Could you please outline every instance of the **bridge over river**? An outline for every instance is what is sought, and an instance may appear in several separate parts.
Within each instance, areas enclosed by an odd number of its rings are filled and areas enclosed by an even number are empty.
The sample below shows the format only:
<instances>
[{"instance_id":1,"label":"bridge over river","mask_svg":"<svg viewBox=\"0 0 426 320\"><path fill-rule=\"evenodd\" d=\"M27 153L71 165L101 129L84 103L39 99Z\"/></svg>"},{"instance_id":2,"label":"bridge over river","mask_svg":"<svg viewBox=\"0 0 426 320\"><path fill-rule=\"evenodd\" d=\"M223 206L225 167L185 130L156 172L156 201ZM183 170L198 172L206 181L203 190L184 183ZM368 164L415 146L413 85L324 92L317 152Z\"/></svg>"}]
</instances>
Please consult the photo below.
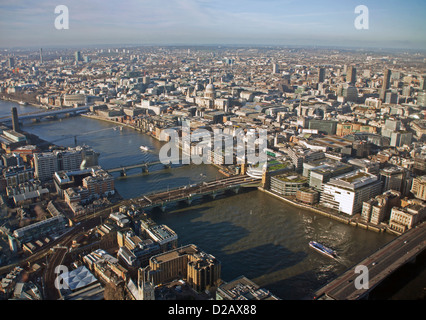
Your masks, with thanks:
<instances>
[{"instance_id":1,"label":"bridge over river","mask_svg":"<svg viewBox=\"0 0 426 320\"><path fill-rule=\"evenodd\" d=\"M18 117L20 121L29 120L33 120L40 119L48 117L53 117L58 116L62 114L75 114L85 112L89 110L89 106L79 106L81 107L69 108L51 109L51 110L35 112L19 114ZM7 116L3 117L0 117L0 123L7 123L12 121L12 116Z\"/></svg>"},{"instance_id":2,"label":"bridge over river","mask_svg":"<svg viewBox=\"0 0 426 320\"><path fill-rule=\"evenodd\" d=\"M355 286L355 279L363 273L355 273L355 266L346 271L346 272L320 289L314 295L314 299L321 300L353 300L368 299L369 293L390 275L402 266L407 263L415 261L416 257L424 251L426 247L426 221L414 228L409 230L366 258L356 265L362 265L368 267L368 289L357 289Z\"/></svg>"},{"instance_id":3,"label":"bridge over river","mask_svg":"<svg viewBox=\"0 0 426 320\"><path fill-rule=\"evenodd\" d=\"M196 199L198 199L204 196L209 196L213 198L229 190L238 193L241 188L254 187L258 187L260 184L260 179L252 178L246 175L239 175L208 182L204 182L200 184L187 186L165 191L152 193L135 199L133 201L137 202L142 208L147 210L157 207L164 211L168 205L171 205L181 201L191 204Z\"/></svg>"}]
</instances>

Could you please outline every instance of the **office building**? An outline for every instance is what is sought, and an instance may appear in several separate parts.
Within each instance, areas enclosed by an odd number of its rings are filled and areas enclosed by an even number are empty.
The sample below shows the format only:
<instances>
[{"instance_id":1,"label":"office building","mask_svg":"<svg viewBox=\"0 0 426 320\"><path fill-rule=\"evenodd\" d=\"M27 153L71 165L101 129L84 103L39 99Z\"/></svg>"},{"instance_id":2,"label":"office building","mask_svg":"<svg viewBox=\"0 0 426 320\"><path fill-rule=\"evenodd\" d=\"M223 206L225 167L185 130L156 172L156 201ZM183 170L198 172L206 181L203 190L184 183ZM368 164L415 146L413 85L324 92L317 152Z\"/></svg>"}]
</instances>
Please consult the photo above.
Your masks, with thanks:
<instances>
[{"instance_id":1,"label":"office building","mask_svg":"<svg viewBox=\"0 0 426 320\"><path fill-rule=\"evenodd\" d=\"M377 128L374 126L372 126L360 123L351 123L345 122L347 123L338 123L336 129L336 135L341 137L355 133L377 133Z\"/></svg>"},{"instance_id":2,"label":"office building","mask_svg":"<svg viewBox=\"0 0 426 320\"><path fill-rule=\"evenodd\" d=\"M269 291L263 288L261 288L255 283L244 276L241 276L229 282L221 284L217 290L216 295L216 300L235 300L243 301L258 300L280 300Z\"/></svg>"},{"instance_id":3,"label":"office building","mask_svg":"<svg viewBox=\"0 0 426 320\"><path fill-rule=\"evenodd\" d=\"M90 270L104 283L110 283L116 286L126 281L128 276L128 271L124 267L120 265L118 259L112 256L102 249L98 249L83 257L83 261L87 264Z\"/></svg>"},{"instance_id":4,"label":"office building","mask_svg":"<svg viewBox=\"0 0 426 320\"><path fill-rule=\"evenodd\" d=\"M271 177L270 180L270 190L276 193L286 196L295 196L298 190L307 185L308 179L294 172L289 172L284 174Z\"/></svg>"},{"instance_id":5,"label":"office building","mask_svg":"<svg viewBox=\"0 0 426 320\"><path fill-rule=\"evenodd\" d=\"M410 86L404 86L402 92L402 96L406 97L410 97L413 91L413 88Z\"/></svg>"},{"instance_id":6,"label":"office building","mask_svg":"<svg viewBox=\"0 0 426 320\"><path fill-rule=\"evenodd\" d=\"M353 166L344 163L338 162L330 163L323 162L317 165L310 163L304 164L304 170L309 180L309 186L319 191L322 187L322 185L330 181L334 177L342 175L351 171Z\"/></svg>"},{"instance_id":7,"label":"office building","mask_svg":"<svg viewBox=\"0 0 426 320\"><path fill-rule=\"evenodd\" d=\"M63 105L66 106L85 105L87 101L87 99L86 95L82 94L65 94L63 98Z\"/></svg>"},{"instance_id":8,"label":"office building","mask_svg":"<svg viewBox=\"0 0 426 320\"><path fill-rule=\"evenodd\" d=\"M287 148L287 153L290 158L293 165L294 165L296 173L297 172L301 172L303 169L303 163L318 160L324 158L324 152L307 149L299 148Z\"/></svg>"},{"instance_id":9,"label":"office building","mask_svg":"<svg viewBox=\"0 0 426 320\"><path fill-rule=\"evenodd\" d=\"M15 61L13 57L9 57L8 60L8 67L10 68L14 68L15 66Z\"/></svg>"},{"instance_id":10,"label":"office building","mask_svg":"<svg viewBox=\"0 0 426 320\"><path fill-rule=\"evenodd\" d=\"M372 198L381 193L381 182L377 176L356 170L335 178L331 179L328 183L323 185L321 194L320 203L323 206L345 214L351 215L361 212L363 202Z\"/></svg>"},{"instance_id":11,"label":"office building","mask_svg":"<svg viewBox=\"0 0 426 320\"><path fill-rule=\"evenodd\" d=\"M415 120L410 123L411 128L415 133L417 138L419 139L423 139L423 138L426 134L426 121L422 120Z\"/></svg>"},{"instance_id":12,"label":"office building","mask_svg":"<svg viewBox=\"0 0 426 320\"><path fill-rule=\"evenodd\" d=\"M221 263L213 256L204 252L195 245L191 244L186 246L151 257L149 261L149 265L141 271L144 275L145 279L150 279L153 285L157 285L166 283L176 279L183 279L195 290L199 292L203 292L210 287L217 287L220 281L221 271Z\"/></svg>"},{"instance_id":13,"label":"office building","mask_svg":"<svg viewBox=\"0 0 426 320\"><path fill-rule=\"evenodd\" d=\"M344 85L342 89L342 97L346 100L344 101L355 102L358 100L358 90L356 87L349 85Z\"/></svg>"},{"instance_id":14,"label":"office building","mask_svg":"<svg viewBox=\"0 0 426 320\"><path fill-rule=\"evenodd\" d=\"M83 61L83 57L80 51L76 51L75 54L75 62L79 62Z\"/></svg>"},{"instance_id":15,"label":"office building","mask_svg":"<svg viewBox=\"0 0 426 320\"><path fill-rule=\"evenodd\" d=\"M318 130L319 133L322 133L328 135L335 135L336 133L337 126L338 122L337 121L329 120L323 120L311 119L309 120L308 121L308 128L312 130Z\"/></svg>"},{"instance_id":16,"label":"office building","mask_svg":"<svg viewBox=\"0 0 426 320\"><path fill-rule=\"evenodd\" d=\"M143 221L141 223L141 234L144 238L152 240L160 246L160 251L163 252L169 251L177 248L178 241L178 237L176 233L166 225L151 225Z\"/></svg>"},{"instance_id":17,"label":"office building","mask_svg":"<svg viewBox=\"0 0 426 320\"><path fill-rule=\"evenodd\" d=\"M391 137L390 146L395 147L410 146L412 142L412 134L411 132L403 131L399 131L397 132L393 132L391 133Z\"/></svg>"},{"instance_id":18,"label":"office building","mask_svg":"<svg viewBox=\"0 0 426 320\"><path fill-rule=\"evenodd\" d=\"M361 214L361 218L366 222L372 223L377 225L384 221L389 219L391 209L396 206L400 206L401 201L400 200L401 192L390 190L369 200L363 202Z\"/></svg>"},{"instance_id":19,"label":"office building","mask_svg":"<svg viewBox=\"0 0 426 320\"><path fill-rule=\"evenodd\" d=\"M351 66L350 66L347 71L346 82L353 85L354 84L356 83L357 71L355 67Z\"/></svg>"},{"instance_id":20,"label":"office building","mask_svg":"<svg viewBox=\"0 0 426 320\"><path fill-rule=\"evenodd\" d=\"M296 193L296 198L297 200L307 204L313 205L319 202L319 192L312 188L305 187L301 187L303 188L298 189Z\"/></svg>"},{"instance_id":21,"label":"office building","mask_svg":"<svg viewBox=\"0 0 426 320\"><path fill-rule=\"evenodd\" d=\"M382 135L388 137L390 137L390 133L393 131L399 131L401 128L401 121L399 120L390 119L386 119L384 128L382 130Z\"/></svg>"},{"instance_id":22,"label":"office building","mask_svg":"<svg viewBox=\"0 0 426 320\"><path fill-rule=\"evenodd\" d=\"M394 230L400 233L402 233L412 228L417 224L425 220L426 218L426 207L425 203L421 202L414 201L410 201L408 205L402 208L394 207L391 212L389 224L390 229Z\"/></svg>"},{"instance_id":23,"label":"office building","mask_svg":"<svg viewBox=\"0 0 426 320\"><path fill-rule=\"evenodd\" d=\"M385 94L385 101L383 101L387 104L397 104L398 102L398 93L390 91L387 91Z\"/></svg>"},{"instance_id":24,"label":"office building","mask_svg":"<svg viewBox=\"0 0 426 320\"><path fill-rule=\"evenodd\" d=\"M390 87L391 75L391 70L385 68L383 81L382 88L380 94L380 99L383 101L385 101L387 91Z\"/></svg>"},{"instance_id":25,"label":"office building","mask_svg":"<svg viewBox=\"0 0 426 320\"><path fill-rule=\"evenodd\" d=\"M424 74L420 79L419 86L420 84L420 90L422 90L422 91L426 90L426 77Z\"/></svg>"},{"instance_id":26,"label":"office building","mask_svg":"<svg viewBox=\"0 0 426 320\"><path fill-rule=\"evenodd\" d=\"M280 72L279 67L280 66L276 63L273 64L273 69L272 73L275 74L279 74Z\"/></svg>"},{"instance_id":27,"label":"office building","mask_svg":"<svg viewBox=\"0 0 426 320\"><path fill-rule=\"evenodd\" d=\"M383 185L381 186L383 187L382 192L388 191L389 190L393 190L401 192L403 191L403 188L404 182L408 173L406 169L402 168L403 167L391 166L393 167L388 167L381 170L380 171L379 179L381 180Z\"/></svg>"},{"instance_id":28,"label":"office building","mask_svg":"<svg viewBox=\"0 0 426 320\"><path fill-rule=\"evenodd\" d=\"M420 200L426 201L426 176L419 176L421 177L417 177L413 178L412 187L411 186L411 191L417 199L422 199Z\"/></svg>"},{"instance_id":29,"label":"office building","mask_svg":"<svg viewBox=\"0 0 426 320\"><path fill-rule=\"evenodd\" d=\"M318 68L318 83L323 83L325 80L325 68Z\"/></svg>"},{"instance_id":30,"label":"office building","mask_svg":"<svg viewBox=\"0 0 426 320\"><path fill-rule=\"evenodd\" d=\"M126 231L117 231L117 238L119 245L118 257L122 259L128 266L135 267L145 267L149 264L149 259L153 256L161 253L160 245L151 239L142 239L136 235L131 229Z\"/></svg>"}]
</instances>

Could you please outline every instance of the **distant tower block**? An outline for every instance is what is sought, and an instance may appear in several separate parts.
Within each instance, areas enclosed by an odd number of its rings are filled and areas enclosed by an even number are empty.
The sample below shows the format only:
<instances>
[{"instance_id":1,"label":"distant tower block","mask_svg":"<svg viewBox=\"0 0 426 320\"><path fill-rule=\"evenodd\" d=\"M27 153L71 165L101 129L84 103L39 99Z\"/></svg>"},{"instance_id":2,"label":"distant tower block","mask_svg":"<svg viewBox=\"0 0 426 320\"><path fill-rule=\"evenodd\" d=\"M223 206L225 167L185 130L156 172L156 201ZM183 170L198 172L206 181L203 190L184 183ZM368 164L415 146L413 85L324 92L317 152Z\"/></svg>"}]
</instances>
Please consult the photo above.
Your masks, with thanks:
<instances>
[{"instance_id":1,"label":"distant tower block","mask_svg":"<svg viewBox=\"0 0 426 320\"><path fill-rule=\"evenodd\" d=\"M325 80L325 68L319 68L318 71L318 83L323 83Z\"/></svg>"},{"instance_id":2,"label":"distant tower block","mask_svg":"<svg viewBox=\"0 0 426 320\"><path fill-rule=\"evenodd\" d=\"M279 74L280 72L279 67L280 66L276 63L273 64L273 69L272 73L275 74Z\"/></svg>"},{"instance_id":3,"label":"distant tower block","mask_svg":"<svg viewBox=\"0 0 426 320\"><path fill-rule=\"evenodd\" d=\"M42 49L41 47L40 49L40 61L41 65L43 62Z\"/></svg>"},{"instance_id":4,"label":"distant tower block","mask_svg":"<svg viewBox=\"0 0 426 320\"><path fill-rule=\"evenodd\" d=\"M355 67L351 66L347 69L347 73L346 82L350 84L354 84L356 83L357 71Z\"/></svg>"},{"instance_id":5,"label":"distant tower block","mask_svg":"<svg viewBox=\"0 0 426 320\"><path fill-rule=\"evenodd\" d=\"M19 122L17 109L18 108L14 107L12 109L12 122L13 130L17 132L19 131Z\"/></svg>"}]
</instances>

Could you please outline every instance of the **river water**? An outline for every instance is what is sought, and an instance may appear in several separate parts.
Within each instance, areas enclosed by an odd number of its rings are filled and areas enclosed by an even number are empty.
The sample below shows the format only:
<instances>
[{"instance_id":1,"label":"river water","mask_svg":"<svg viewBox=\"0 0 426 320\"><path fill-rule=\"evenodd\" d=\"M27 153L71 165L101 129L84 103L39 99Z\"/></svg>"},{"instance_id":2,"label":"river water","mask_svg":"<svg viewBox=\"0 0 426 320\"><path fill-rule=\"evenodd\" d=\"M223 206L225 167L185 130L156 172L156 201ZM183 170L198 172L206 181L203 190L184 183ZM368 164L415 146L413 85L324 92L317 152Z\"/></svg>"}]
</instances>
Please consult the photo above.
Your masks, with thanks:
<instances>
[{"instance_id":1,"label":"river water","mask_svg":"<svg viewBox=\"0 0 426 320\"><path fill-rule=\"evenodd\" d=\"M388 234L381 234L353 227L289 205L258 190L252 190L228 197L220 197L212 201L196 203L189 207L177 207L164 213L155 211L152 216L157 223L166 224L178 234L180 245L195 244L205 251L215 256L222 264L222 279L229 282L242 274L283 299L303 299L307 295L364 258L395 237ZM100 153L99 164L106 169L148 161L156 161L162 143L146 135L128 128L114 130L115 124L81 117L63 119L24 125L23 130L37 135L58 145L73 146L76 134L78 144L87 144ZM222 176L215 167L206 165L192 165L144 174L138 169L128 172L129 176L123 179L116 174L116 189L125 198L135 197L151 192L215 179ZM336 249L340 259L333 260L318 253L309 248L308 243L312 240L319 241ZM0 101L0 116L9 115L11 107L18 104ZM18 106L18 113L30 112L37 108L26 106ZM142 152L139 148L140 144L152 147L152 152Z\"/></svg>"}]
</instances>

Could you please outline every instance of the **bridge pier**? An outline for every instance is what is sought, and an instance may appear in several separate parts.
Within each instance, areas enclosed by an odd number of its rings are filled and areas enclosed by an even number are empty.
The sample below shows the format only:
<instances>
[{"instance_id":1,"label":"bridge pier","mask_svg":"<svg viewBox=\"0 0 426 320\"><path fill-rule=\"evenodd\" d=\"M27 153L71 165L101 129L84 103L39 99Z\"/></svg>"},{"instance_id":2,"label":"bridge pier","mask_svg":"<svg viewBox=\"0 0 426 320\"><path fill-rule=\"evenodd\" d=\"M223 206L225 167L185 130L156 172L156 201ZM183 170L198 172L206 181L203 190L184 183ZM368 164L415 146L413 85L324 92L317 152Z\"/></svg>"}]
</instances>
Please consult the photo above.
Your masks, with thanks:
<instances>
[{"instance_id":1,"label":"bridge pier","mask_svg":"<svg viewBox=\"0 0 426 320\"><path fill-rule=\"evenodd\" d=\"M167 163L169 164L164 164L164 168L166 169L170 169L171 167L171 163Z\"/></svg>"},{"instance_id":2,"label":"bridge pier","mask_svg":"<svg viewBox=\"0 0 426 320\"><path fill-rule=\"evenodd\" d=\"M142 167L142 173L146 173L149 172L148 166L146 165Z\"/></svg>"},{"instance_id":3,"label":"bridge pier","mask_svg":"<svg viewBox=\"0 0 426 320\"><path fill-rule=\"evenodd\" d=\"M240 186L238 186L232 189L232 191L236 194L238 194L240 190Z\"/></svg>"},{"instance_id":4,"label":"bridge pier","mask_svg":"<svg viewBox=\"0 0 426 320\"><path fill-rule=\"evenodd\" d=\"M127 171L123 168L120 173L120 174L122 177L127 176L126 172Z\"/></svg>"}]
</instances>

